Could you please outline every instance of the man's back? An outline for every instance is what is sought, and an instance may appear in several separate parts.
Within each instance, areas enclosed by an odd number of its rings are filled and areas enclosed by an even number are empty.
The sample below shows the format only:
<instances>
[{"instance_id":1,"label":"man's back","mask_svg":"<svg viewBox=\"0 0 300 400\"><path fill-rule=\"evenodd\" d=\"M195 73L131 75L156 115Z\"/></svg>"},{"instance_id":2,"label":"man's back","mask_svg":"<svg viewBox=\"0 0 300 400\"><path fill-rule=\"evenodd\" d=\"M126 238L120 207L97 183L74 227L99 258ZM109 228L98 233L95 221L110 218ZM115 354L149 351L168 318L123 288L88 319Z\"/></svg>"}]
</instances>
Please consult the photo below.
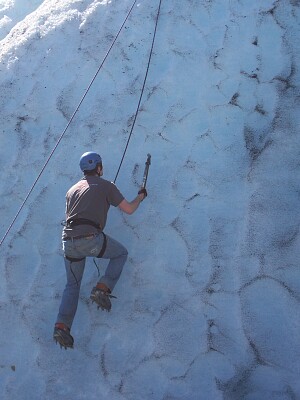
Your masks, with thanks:
<instances>
[{"instance_id":1,"label":"man's back","mask_svg":"<svg viewBox=\"0 0 300 400\"><path fill-rule=\"evenodd\" d=\"M66 218L67 222L71 220L82 219L87 219L97 224L100 230L104 229L107 219L107 215L110 205L117 206L121 203L124 197L113 183L97 176L86 176L70 188L66 195ZM67 226L64 229L63 237L66 236L74 236L96 232L96 228L90 225L76 225L71 228Z\"/></svg>"}]
</instances>

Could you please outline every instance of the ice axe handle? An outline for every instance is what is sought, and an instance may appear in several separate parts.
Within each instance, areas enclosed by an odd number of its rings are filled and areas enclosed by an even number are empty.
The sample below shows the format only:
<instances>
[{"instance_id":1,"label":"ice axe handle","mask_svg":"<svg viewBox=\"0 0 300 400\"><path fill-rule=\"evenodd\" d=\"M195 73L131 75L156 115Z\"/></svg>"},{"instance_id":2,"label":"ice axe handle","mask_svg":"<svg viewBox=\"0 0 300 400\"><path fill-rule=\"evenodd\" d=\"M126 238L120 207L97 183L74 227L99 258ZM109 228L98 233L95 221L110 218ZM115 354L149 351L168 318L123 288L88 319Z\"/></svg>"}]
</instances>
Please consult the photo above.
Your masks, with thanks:
<instances>
[{"instance_id":1,"label":"ice axe handle","mask_svg":"<svg viewBox=\"0 0 300 400\"><path fill-rule=\"evenodd\" d=\"M147 159L145 163L145 168L143 178L142 186L140 187L145 188L146 188L147 179L148 177L148 173L151 162L151 155L149 154L147 154Z\"/></svg>"}]
</instances>

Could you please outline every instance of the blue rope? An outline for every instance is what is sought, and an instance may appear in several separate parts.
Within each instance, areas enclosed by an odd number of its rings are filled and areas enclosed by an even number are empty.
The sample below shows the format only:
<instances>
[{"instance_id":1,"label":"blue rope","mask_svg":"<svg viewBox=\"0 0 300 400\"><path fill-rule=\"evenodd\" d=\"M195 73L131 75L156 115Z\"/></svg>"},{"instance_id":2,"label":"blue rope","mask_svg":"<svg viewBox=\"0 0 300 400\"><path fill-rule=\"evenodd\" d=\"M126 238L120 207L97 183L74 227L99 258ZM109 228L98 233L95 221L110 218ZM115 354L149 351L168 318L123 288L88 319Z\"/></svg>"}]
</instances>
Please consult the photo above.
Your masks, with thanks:
<instances>
[{"instance_id":1,"label":"blue rope","mask_svg":"<svg viewBox=\"0 0 300 400\"><path fill-rule=\"evenodd\" d=\"M127 142L122 156L121 161L119 166L115 177L114 182L115 183L122 165L131 138L136 121L138 113L139 113L141 102L143 95L148 75L151 60L156 36L157 29L161 6L162 0L160 0L157 13L156 18L154 33L152 41L151 49L150 50L148 62L145 76L137 108L135 114L133 122Z\"/></svg>"}]
</instances>

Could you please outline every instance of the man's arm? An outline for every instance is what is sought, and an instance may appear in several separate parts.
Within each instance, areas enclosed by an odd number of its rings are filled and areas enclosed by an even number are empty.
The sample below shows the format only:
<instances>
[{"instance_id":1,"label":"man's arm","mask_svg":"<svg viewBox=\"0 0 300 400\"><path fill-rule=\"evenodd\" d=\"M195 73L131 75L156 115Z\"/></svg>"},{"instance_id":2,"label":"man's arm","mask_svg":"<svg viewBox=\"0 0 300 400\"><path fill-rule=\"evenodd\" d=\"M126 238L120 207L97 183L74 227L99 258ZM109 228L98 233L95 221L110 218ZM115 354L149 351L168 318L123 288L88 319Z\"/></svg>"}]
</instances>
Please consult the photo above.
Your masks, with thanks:
<instances>
[{"instance_id":1,"label":"man's arm","mask_svg":"<svg viewBox=\"0 0 300 400\"><path fill-rule=\"evenodd\" d=\"M120 203L118 207L124 212L131 215L132 214L136 211L140 204L144 199L146 196L147 195L143 192L139 192L135 199L130 202L129 202L125 199Z\"/></svg>"}]
</instances>

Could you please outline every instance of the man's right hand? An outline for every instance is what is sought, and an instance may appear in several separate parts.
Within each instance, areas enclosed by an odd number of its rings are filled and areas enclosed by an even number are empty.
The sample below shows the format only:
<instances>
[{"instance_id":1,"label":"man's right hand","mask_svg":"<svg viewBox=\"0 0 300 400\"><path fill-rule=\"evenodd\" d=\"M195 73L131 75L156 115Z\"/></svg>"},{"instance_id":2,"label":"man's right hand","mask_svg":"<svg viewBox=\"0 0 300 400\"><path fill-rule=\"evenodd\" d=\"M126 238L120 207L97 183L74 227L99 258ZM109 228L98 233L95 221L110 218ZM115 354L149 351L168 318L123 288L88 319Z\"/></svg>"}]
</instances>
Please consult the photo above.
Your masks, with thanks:
<instances>
[{"instance_id":1,"label":"man's right hand","mask_svg":"<svg viewBox=\"0 0 300 400\"><path fill-rule=\"evenodd\" d=\"M141 195L142 193L143 196L141 200L142 202L147 196L147 192L146 188L141 188L139 192L138 191L138 195Z\"/></svg>"}]
</instances>

